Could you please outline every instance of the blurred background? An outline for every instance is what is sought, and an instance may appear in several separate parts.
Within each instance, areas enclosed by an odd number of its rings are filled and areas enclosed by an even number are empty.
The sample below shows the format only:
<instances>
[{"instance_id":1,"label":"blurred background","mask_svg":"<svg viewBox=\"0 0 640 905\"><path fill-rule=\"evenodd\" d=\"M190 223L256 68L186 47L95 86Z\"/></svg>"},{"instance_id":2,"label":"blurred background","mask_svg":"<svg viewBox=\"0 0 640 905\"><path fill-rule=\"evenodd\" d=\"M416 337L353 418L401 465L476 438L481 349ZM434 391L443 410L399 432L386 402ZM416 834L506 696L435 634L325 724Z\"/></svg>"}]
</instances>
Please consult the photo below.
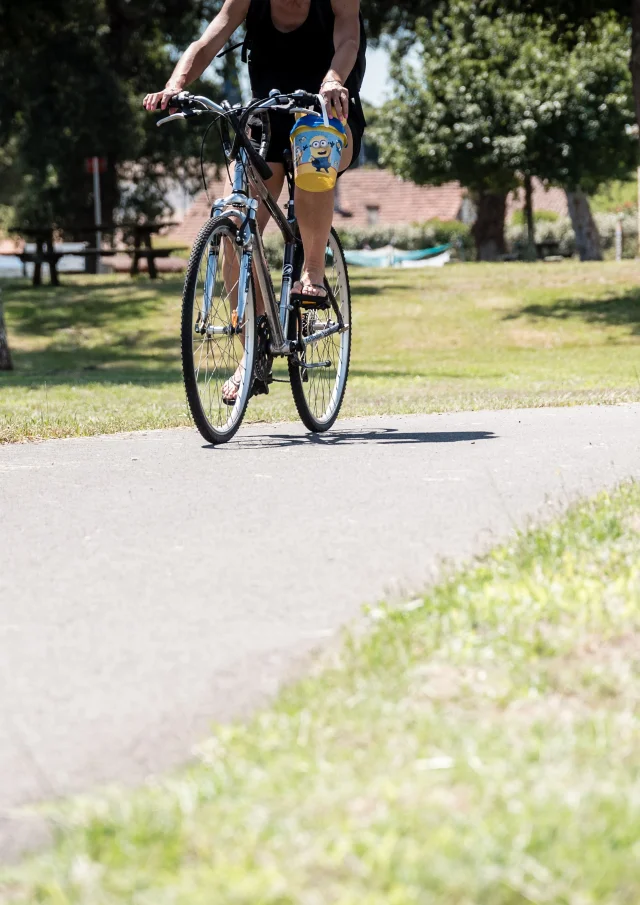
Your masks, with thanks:
<instances>
[{"instance_id":1,"label":"blurred background","mask_svg":"<svg viewBox=\"0 0 640 905\"><path fill-rule=\"evenodd\" d=\"M616 255L634 257L637 251L637 180L638 146L631 60L632 36L628 5L619 1L551 4L532 0L424 2L401 7L385 2L362 0L371 46L364 89L369 125L360 168L342 179L336 219L350 248L416 248L452 240L460 257L487 260L577 255L584 260ZM0 235L5 255L29 238L25 228L64 227L64 241L87 242L86 228L95 222L95 188L91 160L100 161L101 218L104 223L172 222L165 232L174 242L190 242L203 218L200 154L203 124L160 130L140 106L143 95L164 85L178 56L219 10L219 0L3 0L0 12ZM248 93L239 51L227 55L210 68L198 90L236 102ZM204 151L210 179L215 183L220 155L213 130Z\"/></svg>"}]
</instances>

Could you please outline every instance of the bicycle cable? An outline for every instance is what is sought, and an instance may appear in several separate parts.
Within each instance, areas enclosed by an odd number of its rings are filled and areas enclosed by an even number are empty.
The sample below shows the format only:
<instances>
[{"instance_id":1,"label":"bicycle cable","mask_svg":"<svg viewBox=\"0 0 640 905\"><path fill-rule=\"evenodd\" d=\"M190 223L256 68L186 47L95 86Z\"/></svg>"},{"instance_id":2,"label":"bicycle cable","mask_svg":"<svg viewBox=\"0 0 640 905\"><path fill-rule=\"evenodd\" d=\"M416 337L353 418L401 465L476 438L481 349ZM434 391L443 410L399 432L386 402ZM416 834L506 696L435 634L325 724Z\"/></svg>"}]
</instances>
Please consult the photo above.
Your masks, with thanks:
<instances>
[{"instance_id":1,"label":"bicycle cable","mask_svg":"<svg viewBox=\"0 0 640 905\"><path fill-rule=\"evenodd\" d=\"M207 199L207 201L210 205L211 201L209 194L207 181L204 166L204 155L206 142L209 132L213 126L217 124L221 116L217 116L215 119L211 120L206 129L203 136L201 145L200 162L201 173L203 184Z\"/></svg>"}]
</instances>

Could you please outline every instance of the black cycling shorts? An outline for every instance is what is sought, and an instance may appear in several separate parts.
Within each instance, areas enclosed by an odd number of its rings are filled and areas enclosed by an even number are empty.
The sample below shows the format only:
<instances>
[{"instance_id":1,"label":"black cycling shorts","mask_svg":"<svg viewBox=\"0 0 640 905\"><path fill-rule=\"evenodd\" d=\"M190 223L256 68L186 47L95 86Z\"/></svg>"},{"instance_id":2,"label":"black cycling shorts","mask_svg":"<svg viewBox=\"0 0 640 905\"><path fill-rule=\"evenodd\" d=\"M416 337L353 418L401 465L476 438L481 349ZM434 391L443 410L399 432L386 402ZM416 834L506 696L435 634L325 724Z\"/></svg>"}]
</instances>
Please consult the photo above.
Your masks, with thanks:
<instances>
[{"instance_id":1,"label":"black cycling shorts","mask_svg":"<svg viewBox=\"0 0 640 905\"><path fill-rule=\"evenodd\" d=\"M269 113L271 128L271 136L265 160L269 163L284 163L284 152L291 149L290 134L295 122L295 115L279 111L273 111ZM351 130L353 138L354 150L352 161L348 169L358 166L362 142L362 131L359 124L349 119L348 124Z\"/></svg>"}]
</instances>

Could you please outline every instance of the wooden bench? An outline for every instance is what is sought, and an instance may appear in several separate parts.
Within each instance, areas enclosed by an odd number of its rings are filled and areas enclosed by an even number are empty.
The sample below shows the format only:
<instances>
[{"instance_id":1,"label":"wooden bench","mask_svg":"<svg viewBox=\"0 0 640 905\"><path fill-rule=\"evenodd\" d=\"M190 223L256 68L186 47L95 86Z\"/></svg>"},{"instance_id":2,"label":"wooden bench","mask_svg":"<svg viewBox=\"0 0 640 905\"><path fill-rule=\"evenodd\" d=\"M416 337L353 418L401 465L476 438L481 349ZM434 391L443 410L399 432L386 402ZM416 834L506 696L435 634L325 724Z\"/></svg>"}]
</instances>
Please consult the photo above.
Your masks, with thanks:
<instances>
[{"instance_id":1,"label":"wooden bench","mask_svg":"<svg viewBox=\"0 0 640 905\"><path fill-rule=\"evenodd\" d=\"M184 250L184 246L175 246L177 247L155 248L137 248L121 249L119 253L125 253L132 256L132 264L130 274L134 276L139 274L139 263L142 258L146 259L150 278L157 279L158 273L155 263L155 258L169 258L174 252Z\"/></svg>"},{"instance_id":2,"label":"wooden bench","mask_svg":"<svg viewBox=\"0 0 640 905\"><path fill-rule=\"evenodd\" d=\"M175 252L184 250L184 246L162 248L138 248L100 249L90 248L74 251L64 251L42 252L32 251L0 252L0 256L11 257L16 257L24 264L34 264L33 285L39 287L42 283L42 264L48 264L50 269L50 281L53 286L59 286L58 263L62 257L99 258L113 257L120 254L127 255L131 258L130 275L135 276L140 274L140 259L146 259L150 279L157 279L159 274L154 260L169 257ZM68 273L79 274L87 272L84 268L64 271Z\"/></svg>"},{"instance_id":3,"label":"wooden bench","mask_svg":"<svg viewBox=\"0 0 640 905\"><path fill-rule=\"evenodd\" d=\"M40 286L42 282L42 264L49 264L51 285L59 286L58 263L62 257L79 257L84 259L113 257L119 254L128 255L131 259L130 275L135 276L140 273L140 261L145 258L150 279L158 279L157 259L170 257L173 252L181 250L183 246L154 248L152 244L152 236L176 223L122 223L120 224L102 224L93 226L39 227L26 226L12 228L10 232L35 240L35 251L5 251L0 254L17 258L24 264L34 264L33 285ZM55 247L54 235L71 234L71 235L86 234L91 235L98 232L115 234L128 232L133 238L133 245L121 248L104 248L86 247L66 251ZM66 272L81 273L87 270L71 270Z\"/></svg>"},{"instance_id":4,"label":"wooden bench","mask_svg":"<svg viewBox=\"0 0 640 905\"><path fill-rule=\"evenodd\" d=\"M543 260L548 257L552 257L560 256L560 243L556 240L549 240L535 243L535 246L538 259Z\"/></svg>"}]
</instances>

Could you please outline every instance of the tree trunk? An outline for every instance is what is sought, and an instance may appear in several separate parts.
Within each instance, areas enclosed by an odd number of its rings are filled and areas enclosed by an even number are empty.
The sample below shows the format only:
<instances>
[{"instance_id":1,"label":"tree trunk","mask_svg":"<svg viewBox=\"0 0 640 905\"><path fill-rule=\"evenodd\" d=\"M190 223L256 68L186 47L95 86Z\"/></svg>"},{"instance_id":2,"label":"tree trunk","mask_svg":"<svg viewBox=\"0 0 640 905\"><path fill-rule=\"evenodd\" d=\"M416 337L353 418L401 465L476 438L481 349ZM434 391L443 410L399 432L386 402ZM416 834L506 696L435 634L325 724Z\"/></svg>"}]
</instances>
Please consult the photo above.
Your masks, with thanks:
<instances>
[{"instance_id":1,"label":"tree trunk","mask_svg":"<svg viewBox=\"0 0 640 905\"><path fill-rule=\"evenodd\" d=\"M636 117L639 127L640 125L640 0L632 0L631 6L632 16L632 47L631 62L630 66L631 70L635 103Z\"/></svg>"},{"instance_id":2,"label":"tree trunk","mask_svg":"<svg viewBox=\"0 0 640 905\"><path fill-rule=\"evenodd\" d=\"M0 371L8 371L13 370L13 366L9 347L7 334L4 319L3 309L1 295L0 297Z\"/></svg>"},{"instance_id":3,"label":"tree trunk","mask_svg":"<svg viewBox=\"0 0 640 905\"><path fill-rule=\"evenodd\" d=\"M525 215L527 234L527 259L532 261L536 260L537 256L535 244L535 230L533 200L533 187L531 175L526 175L524 184L525 194Z\"/></svg>"},{"instance_id":4,"label":"tree trunk","mask_svg":"<svg viewBox=\"0 0 640 905\"><path fill-rule=\"evenodd\" d=\"M503 193L480 192L474 196L477 212L477 218L472 228L472 232L477 250L477 257L479 261L499 261L506 252L505 235L505 226L507 194Z\"/></svg>"},{"instance_id":5,"label":"tree trunk","mask_svg":"<svg viewBox=\"0 0 640 905\"><path fill-rule=\"evenodd\" d=\"M595 223L592 214L588 198L582 190L566 191L569 213L574 231L577 249L581 261L602 261L601 240Z\"/></svg>"}]
</instances>

